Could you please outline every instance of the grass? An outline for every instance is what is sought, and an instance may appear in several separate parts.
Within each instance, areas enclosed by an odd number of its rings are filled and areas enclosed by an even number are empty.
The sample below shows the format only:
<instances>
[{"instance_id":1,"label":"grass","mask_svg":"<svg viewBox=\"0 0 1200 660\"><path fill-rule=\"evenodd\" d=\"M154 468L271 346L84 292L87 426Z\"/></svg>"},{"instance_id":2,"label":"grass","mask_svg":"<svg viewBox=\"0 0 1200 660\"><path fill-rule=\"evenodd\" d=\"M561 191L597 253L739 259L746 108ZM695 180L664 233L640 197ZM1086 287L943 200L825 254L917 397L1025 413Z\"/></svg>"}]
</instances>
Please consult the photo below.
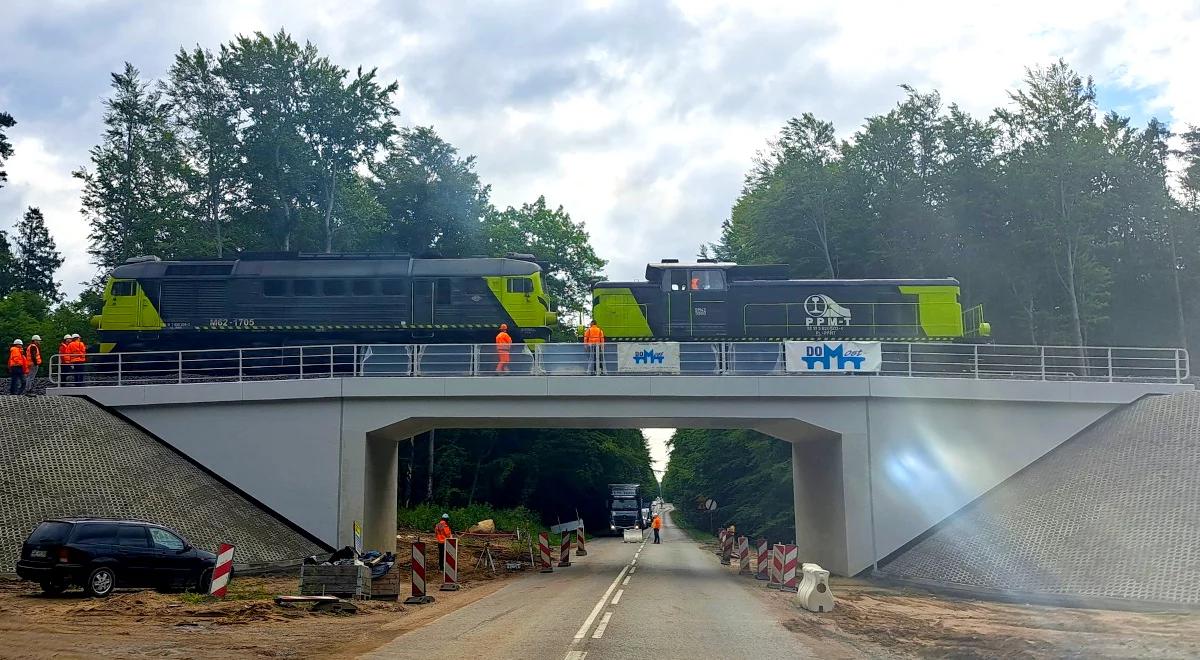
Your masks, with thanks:
<instances>
[{"instance_id":1,"label":"grass","mask_svg":"<svg viewBox=\"0 0 1200 660\"><path fill-rule=\"evenodd\" d=\"M272 599L275 593L265 590L265 584L252 578L244 578L239 580L235 578L230 580L226 598L216 598L203 593L188 591L176 595L181 602L192 605L208 604L220 602L260 600Z\"/></svg>"},{"instance_id":2,"label":"grass","mask_svg":"<svg viewBox=\"0 0 1200 660\"><path fill-rule=\"evenodd\" d=\"M467 507L447 508L433 504L422 504L417 506L399 510L397 516L398 527L404 529L413 529L430 532L443 513L449 513L451 527L457 532L461 532L483 520L492 519L495 523L498 532L512 532L518 529L531 533L536 533L547 528L535 513L523 507L508 509L498 509L486 504L475 504Z\"/></svg>"}]
</instances>

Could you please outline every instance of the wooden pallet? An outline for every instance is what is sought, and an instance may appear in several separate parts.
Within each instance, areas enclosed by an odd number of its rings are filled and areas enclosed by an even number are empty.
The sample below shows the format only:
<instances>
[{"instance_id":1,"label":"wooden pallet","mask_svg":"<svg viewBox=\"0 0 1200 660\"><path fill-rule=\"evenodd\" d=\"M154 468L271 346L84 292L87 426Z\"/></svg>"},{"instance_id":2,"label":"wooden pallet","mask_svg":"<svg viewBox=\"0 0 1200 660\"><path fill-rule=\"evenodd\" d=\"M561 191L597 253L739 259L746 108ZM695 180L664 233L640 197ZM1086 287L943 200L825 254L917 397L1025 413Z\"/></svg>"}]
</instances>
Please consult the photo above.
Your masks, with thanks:
<instances>
[{"instance_id":1,"label":"wooden pallet","mask_svg":"<svg viewBox=\"0 0 1200 660\"><path fill-rule=\"evenodd\" d=\"M327 566L306 564L301 566L300 587L300 595L331 595L361 598L370 597L372 589L370 571L367 566L345 565L333 565Z\"/></svg>"},{"instance_id":2,"label":"wooden pallet","mask_svg":"<svg viewBox=\"0 0 1200 660\"><path fill-rule=\"evenodd\" d=\"M385 575L377 579L370 579L370 594L371 598L394 598L399 596L401 588L400 576L401 572L398 566L394 565L392 569Z\"/></svg>"}]
</instances>

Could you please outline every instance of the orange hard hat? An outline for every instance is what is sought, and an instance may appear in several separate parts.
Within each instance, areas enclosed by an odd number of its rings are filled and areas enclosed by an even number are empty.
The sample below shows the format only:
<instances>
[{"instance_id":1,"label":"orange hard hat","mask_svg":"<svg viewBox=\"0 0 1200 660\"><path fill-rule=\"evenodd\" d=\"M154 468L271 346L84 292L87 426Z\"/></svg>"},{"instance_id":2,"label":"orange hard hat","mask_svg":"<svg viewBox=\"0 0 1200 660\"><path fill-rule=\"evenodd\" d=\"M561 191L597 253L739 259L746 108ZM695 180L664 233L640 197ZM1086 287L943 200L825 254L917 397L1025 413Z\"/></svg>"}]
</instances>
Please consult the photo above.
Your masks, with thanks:
<instances>
[{"instance_id":1,"label":"orange hard hat","mask_svg":"<svg viewBox=\"0 0 1200 660\"><path fill-rule=\"evenodd\" d=\"M507 331L508 327L506 323L502 323L500 326L500 330L503 331Z\"/></svg>"}]
</instances>

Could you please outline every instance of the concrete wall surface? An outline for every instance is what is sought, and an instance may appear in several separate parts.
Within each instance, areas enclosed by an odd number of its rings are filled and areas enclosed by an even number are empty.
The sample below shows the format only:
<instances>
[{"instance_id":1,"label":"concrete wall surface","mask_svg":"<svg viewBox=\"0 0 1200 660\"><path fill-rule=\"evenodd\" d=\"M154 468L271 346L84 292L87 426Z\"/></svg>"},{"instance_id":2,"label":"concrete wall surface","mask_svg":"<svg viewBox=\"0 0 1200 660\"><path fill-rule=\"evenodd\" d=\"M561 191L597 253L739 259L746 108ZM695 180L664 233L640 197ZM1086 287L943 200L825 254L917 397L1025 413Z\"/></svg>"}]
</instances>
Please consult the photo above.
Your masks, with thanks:
<instances>
[{"instance_id":1,"label":"concrete wall surface","mask_svg":"<svg viewBox=\"0 0 1200 660\"><path fill-rule=\"evenodd\" d=\"M585 428L751 428L794 443L793 466L797 528L802 554L840 574L853 574L900 547L1116 407L1148 394L1190 390L1191 385L1051 382L863 376L745 377L518 376L482 378L366 378L73 388L60 393L84 394L121 412L331 545L349 545L353 520L364 521L368 546L389 549L394 546L397 442L432 428L557 427Z\"/></svg>"}]
</instances>

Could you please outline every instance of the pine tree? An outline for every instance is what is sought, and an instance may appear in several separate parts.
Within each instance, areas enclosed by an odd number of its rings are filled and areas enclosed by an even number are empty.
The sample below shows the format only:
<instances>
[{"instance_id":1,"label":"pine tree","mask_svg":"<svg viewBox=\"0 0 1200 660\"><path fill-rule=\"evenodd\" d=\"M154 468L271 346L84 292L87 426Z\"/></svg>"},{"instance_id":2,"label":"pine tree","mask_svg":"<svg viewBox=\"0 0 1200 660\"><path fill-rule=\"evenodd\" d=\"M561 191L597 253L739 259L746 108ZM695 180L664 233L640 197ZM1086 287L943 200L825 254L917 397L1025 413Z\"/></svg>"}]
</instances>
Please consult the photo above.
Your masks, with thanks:
<instances>
[{"instance_id":1,"label":"pine tree","mask_svg":"<svg viewBox=\"0 0 1200 660\"><path fill-rule=\"evenodd\" d=\"M12 252L7 232L0 230L0 299L17 290L17 262L15 257Z\"/></svg>"},{"instance_id":2,"label":"pine tree","mask_svg":"<svg viewBox=\"0 0 1200 660\"><path fill-rule=\"evenodd\" d=\"M15 256L16 270L15 289L38 293L50 302L58 302L63 297L54 278L56 271L60 268L64 261L46 227L43 215L38 207L30 207L16 227Z\"/></svg>"},{"instance_id":3,"label":"pine tree","mask_svg":"<svg viewBox=\"0 0 1200 660\"><path fill-rule=\"evenodd\" d=\"M3 130L14 126L16 122L12 116L5 112L0 112L0 168L2 167L6 159L10 158L14 152L11 144ZM0 185L7 181L7 172L2 169L0 171Z\"/></svg>"}]
</instances>

